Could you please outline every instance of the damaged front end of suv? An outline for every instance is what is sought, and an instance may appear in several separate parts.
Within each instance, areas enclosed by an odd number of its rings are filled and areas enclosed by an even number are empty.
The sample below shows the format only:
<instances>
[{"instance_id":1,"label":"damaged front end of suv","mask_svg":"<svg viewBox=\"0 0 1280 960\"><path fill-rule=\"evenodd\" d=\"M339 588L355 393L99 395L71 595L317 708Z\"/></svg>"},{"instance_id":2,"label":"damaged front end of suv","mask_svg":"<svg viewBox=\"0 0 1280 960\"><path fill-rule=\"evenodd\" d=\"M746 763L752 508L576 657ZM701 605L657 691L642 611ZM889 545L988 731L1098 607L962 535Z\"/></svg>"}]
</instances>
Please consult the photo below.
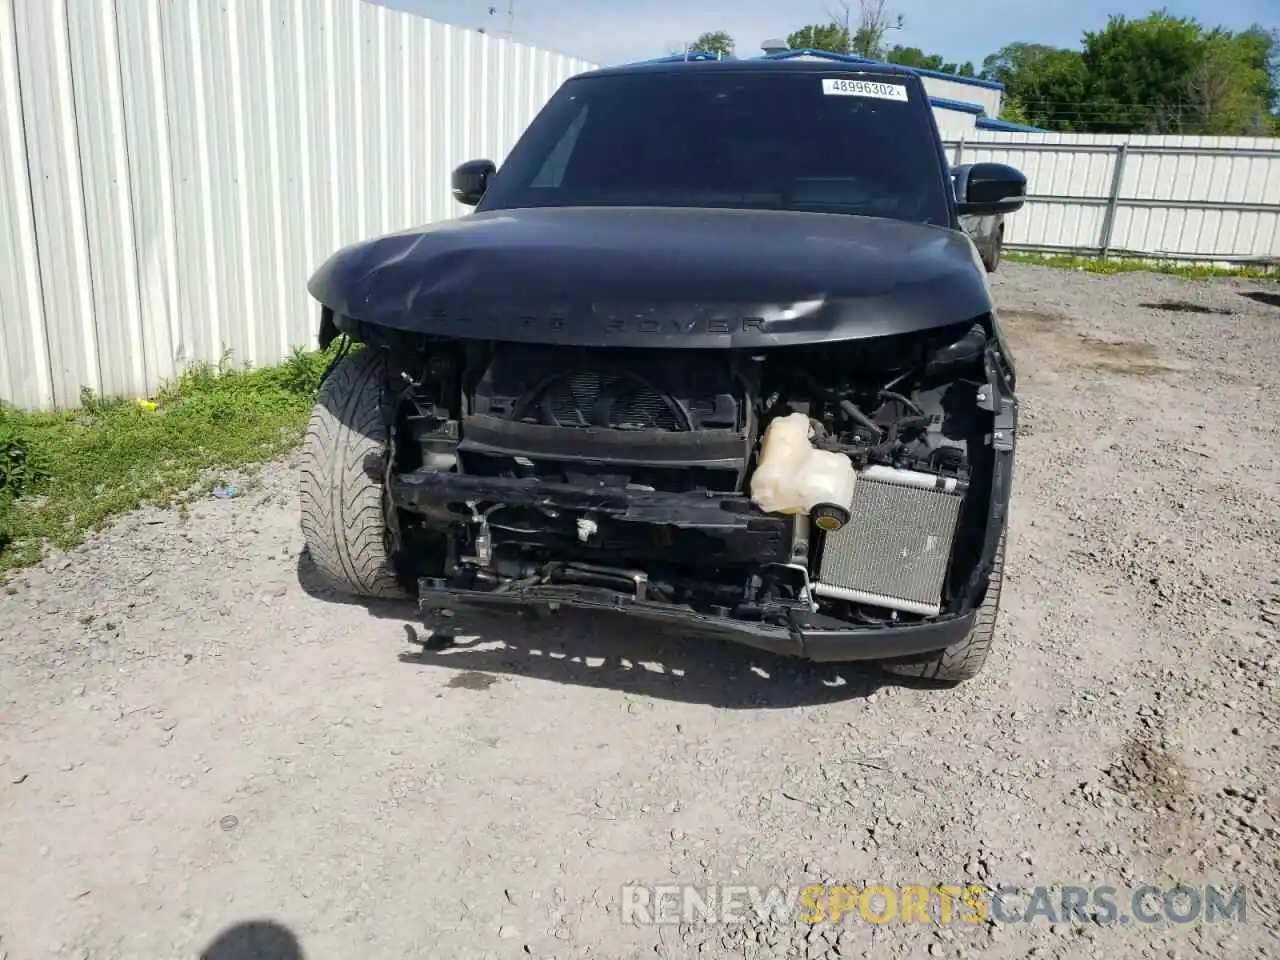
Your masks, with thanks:
<instances>
[{"instance_id":1,"label":"damaged front end of suv","mask_svg":"<svg viewBox=\"0 0 1280 960\"><path fill-rule=\"evenodd\" d=\"M526 198L555 144L602 80L587 78L576 96L553 99L498 176L484 165L459 168L454 193L465 203L485 199L476 215L354 246L335 255L312 279L311 291L323 305L321 343L342 334L364 346L338 362L323 386L303 458L303 528L312 558L331 584L350 592L382 596L415 591L425 614L436 608L583 608L624 613L684 632L816 660L877 660L900 672L946 680L966 679L985 661L998 603L1017 423L1013 367L973 244L956 225L952 199L937 197L940 223L826 209L852 203L848 187L808 178L784 205L718 206L693 199L690 203L587 202L605 188L560 172L570 200L555 204ZM706 73L707 110L750 97L760 79L741 67ZM598 150L618 129L579 127L576 150ZM806 68L786 70L802 103L823 75ZM914 76L894 76L877 85L902 83L908 105L924 97ZM635 91L637 73L621 71L623 93ZM637 74L651 88L663 85L657 71Z\"/></svg>"}]
</instances>

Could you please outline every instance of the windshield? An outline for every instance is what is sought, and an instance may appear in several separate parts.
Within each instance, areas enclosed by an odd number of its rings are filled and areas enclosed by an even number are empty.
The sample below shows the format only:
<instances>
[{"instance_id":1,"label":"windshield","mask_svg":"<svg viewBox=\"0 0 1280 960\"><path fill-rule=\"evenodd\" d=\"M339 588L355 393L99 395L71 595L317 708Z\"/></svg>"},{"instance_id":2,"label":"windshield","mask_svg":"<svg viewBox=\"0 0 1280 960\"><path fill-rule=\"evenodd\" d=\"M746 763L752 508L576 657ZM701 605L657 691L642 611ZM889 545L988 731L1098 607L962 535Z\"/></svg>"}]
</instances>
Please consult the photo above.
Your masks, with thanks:
<instances>
[{"instance_id":1,"label":"windshield","mask_svg":"<svg viewBox=\"0 0 1280 960\"><path fill-rule=\"evenodd\" d=\"M947 225L950 215L935 131L918 85L897 78L810 72L700 72L693 70L590 77L565 84L536 118L493 180L478 210L585 205L718 207L854 214Z\"/></svg>"}]
</instances>

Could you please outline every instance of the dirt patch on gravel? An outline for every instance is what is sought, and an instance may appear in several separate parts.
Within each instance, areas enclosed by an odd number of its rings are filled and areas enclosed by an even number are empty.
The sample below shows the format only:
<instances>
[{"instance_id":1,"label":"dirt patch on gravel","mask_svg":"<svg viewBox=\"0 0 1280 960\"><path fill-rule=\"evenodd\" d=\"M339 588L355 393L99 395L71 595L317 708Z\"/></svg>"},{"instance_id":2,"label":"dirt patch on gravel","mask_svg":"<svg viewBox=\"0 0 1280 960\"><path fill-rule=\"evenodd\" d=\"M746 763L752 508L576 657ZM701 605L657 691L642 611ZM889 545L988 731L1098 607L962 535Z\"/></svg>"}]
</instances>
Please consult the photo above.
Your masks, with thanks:
<instances>
[{"instance_id":1,"label":"dirt patch on gravel","mask_svg":"<svg viewBox=\"0 0 1280 960\"><path fill-rule=\"evenodd\" d=\"M77 551L17 576L0 599L0 954L12 960L146 960L197 955L222 933L240 945L249 927L314 957L587 960L821 958L1040 960L1196 956L1248 960L1275 956L1280 880L1280 821L1273 791L1280 780L1280 578L1274 546L1280 507L1280 347L1273 306L1243 295L1260 284L1128 274L1111 277L1006 264L991 280L1014 341L1025 425L1020 438L1001 617L988 673L951 691L901 685L869 670L788 662L710 641L660 635L610 618L460 622L460 642L417 648L418 622L409 603L353 604L319 592L302 571L294 464L271 464L238 497L130 516ZM655 927L622 922L623 884L754 884L784 888L819 883L985 885L1246 886L1247 922L1130 924L1004 923L806 925L797 918ZM1136 307L1186 301L1235 312L1232 317ZM1177 366L1180 373L1142 375L1142 364Z\"/></svg>"},{"instance_id":2,"label":"dirt patch on gravel","mask_svg":"<svg viewBox=\"0 0 1280 960\"><path fill-rule=\"evenodd\" d=\"M1097 370L1128 376L1141 377L1158 376L1174 372L1179 368L1159 361L1159 352L1149 344L1127 341L1109 341L1080 335L1078 351L1085 362Z\"/></svg>"},{"instance_id":3,"label":"dirt patch on gravel","mask_svg":"<svg viewBox=\"0 0 1280 960\"><path fill-rule=\"evenodd\" d=\"M1280 308L1280 291L1253 290L1244 292L1241 295L1260 304L1277 308Z\"/></svg>"},{"instance_id":4,"label":"dirt patch on gravel","mask_svg":"<svg viewBox=\"0 0 1280 960\"><path fill-rule=\"evenodd\" d=\"M1084 369L1133 377L1154 377L1176 372L1179 368L1162 360L1159 351L1149 343L1134 341L1110 340L1075 331L1067 317L1038 311L1004 311L1000 318L1007 328L1015 349L1021 354L1030 354L1033 370L1041 370L1048 366L1067 371Z\"/></svg>"},{"instance_id":5,"label":"dirt patch on gravel","mask_svg":"<svg viewBox=\"0 0 1280 960\"><path fill-rule=\"evenodd\" d=\"M1187 800L1187 773L1172 755L1163 740L1144 737L1129 737L1125 741L1117 757L1106 770L1111 786L1131 799L1140 810L1144 806L1153 809L1174 809L1179 802Z\"/></svg>"},{"instance_id":6,"label":"dirt patch on gravel","mask_svg":"<svg viewBox=\"0 0 1280 960\"><path fill-rule=\"evenodd\" d=\"M1229 316L1232 312L1229 310L1186 301L1164 301L1160 302L1151 302L1140 304L1143 308L1153 310L1176 313L1189 313L1203 315Z\"/></svg>"},{"instance_id":7,"label":"dirt patch on gravel","mask_svg":"<svg viewBox=\"0 0 1280 960\"><path fill-rule=\"evenodd\" d=\"M451 688L474 690L487 690L499 680L498 676L474 671L467 671L454 675L446 685Z\"/></svg>"}]
</instances>

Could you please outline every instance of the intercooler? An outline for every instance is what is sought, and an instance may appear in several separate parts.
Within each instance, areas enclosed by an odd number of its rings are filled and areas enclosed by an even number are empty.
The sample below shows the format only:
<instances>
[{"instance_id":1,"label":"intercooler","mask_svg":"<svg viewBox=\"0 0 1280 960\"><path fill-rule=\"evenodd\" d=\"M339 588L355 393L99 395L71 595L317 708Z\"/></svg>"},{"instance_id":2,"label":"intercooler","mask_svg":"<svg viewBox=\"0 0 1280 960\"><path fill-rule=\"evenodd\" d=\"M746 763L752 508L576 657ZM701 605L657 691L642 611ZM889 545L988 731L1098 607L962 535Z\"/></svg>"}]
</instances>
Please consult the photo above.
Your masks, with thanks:
<instances>
[{"instance_id":1,"label":"intercooler","mask_svg":"<svg viewBox=\"0 0 1280 960\"><path fill-rule=\"evenodd\" d=\"M858 475L848 521L840 530L824 534L818 580L811 589L817 596L923 615L938 615L965 489L957 480L925 473L872 465Z\"/></svg>"}]
</instances>

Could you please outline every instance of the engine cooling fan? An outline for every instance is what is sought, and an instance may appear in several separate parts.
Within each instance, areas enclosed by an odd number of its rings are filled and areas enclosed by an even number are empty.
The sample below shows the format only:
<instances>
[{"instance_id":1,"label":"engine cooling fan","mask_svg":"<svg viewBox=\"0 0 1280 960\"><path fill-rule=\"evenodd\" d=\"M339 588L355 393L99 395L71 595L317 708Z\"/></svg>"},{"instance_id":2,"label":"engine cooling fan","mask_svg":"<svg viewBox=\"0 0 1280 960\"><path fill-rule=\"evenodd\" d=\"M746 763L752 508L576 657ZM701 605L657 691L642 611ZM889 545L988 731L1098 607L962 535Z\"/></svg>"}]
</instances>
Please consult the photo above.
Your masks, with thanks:
<instances>
[{"instance_id":1,"label":"engine cooling fan","mask_svg":"<svg viewBox=\"0 0 1280 960\"><path fill-rule=\"evenodd\" d=\"M552 426L574 428L602 428L618 430L657 430L679 432L692 430L689 415L675 398L656 390L639 376L628 371L592 370L558 374L540 384L516 405L515 419Z\"/></svg>"}]
</instances>

